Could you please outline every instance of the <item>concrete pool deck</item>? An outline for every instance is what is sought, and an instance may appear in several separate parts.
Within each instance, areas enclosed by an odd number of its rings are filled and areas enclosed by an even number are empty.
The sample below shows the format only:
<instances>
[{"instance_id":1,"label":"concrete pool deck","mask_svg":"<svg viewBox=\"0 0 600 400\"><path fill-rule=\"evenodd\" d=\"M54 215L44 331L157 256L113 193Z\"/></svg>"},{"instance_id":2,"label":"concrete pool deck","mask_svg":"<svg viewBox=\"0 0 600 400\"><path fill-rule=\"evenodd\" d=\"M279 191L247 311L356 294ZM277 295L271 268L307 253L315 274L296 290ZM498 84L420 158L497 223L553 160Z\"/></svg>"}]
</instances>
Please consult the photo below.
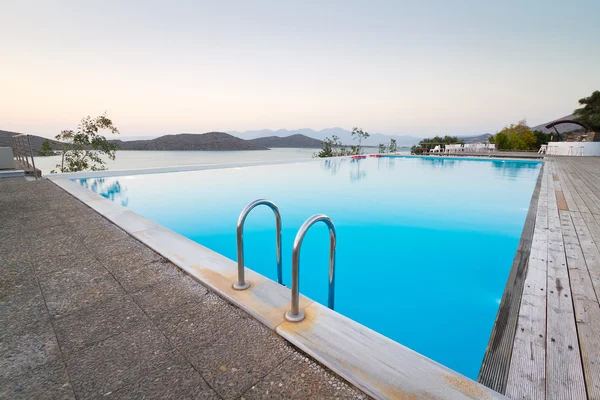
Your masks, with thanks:
<instances>
[{"instance_id":1,"label":"concrete pool deck","mask_svg":"<svg viewBox=\"0 0 600 400\"><path fill-rule=\"evenodd\" d=\"M204 398L208 399L267 398L366 398L364 394L312 360L271 330L191 278L185 273L48 180L28 181L22 178L0 179L0 398Z\"/></svg>"}]
</instances>

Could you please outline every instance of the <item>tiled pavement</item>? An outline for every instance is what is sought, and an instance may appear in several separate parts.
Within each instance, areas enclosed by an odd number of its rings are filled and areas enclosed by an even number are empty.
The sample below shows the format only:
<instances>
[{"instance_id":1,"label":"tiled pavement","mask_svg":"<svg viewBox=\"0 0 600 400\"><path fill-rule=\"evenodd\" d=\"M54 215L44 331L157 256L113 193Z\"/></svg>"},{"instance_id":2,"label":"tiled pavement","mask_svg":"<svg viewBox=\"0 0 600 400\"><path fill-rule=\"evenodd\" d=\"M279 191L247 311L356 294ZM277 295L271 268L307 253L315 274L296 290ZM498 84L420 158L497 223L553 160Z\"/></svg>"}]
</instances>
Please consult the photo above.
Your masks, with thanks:
<instances>
[{"instance_id":1,"label":"tiled pavement","mask_svg":"<svg viewBox=\"0 0 600 400\"><path fill-rule=\"evenodd\" d=\"M276 334L183 273L175 266L137 241L92 210L47 180L28 182L21 178L0 179L0 398L68 399L73 398L200 398L204 399L365 398L363 394L294 348Z\"/></svg>"}]
</instances>

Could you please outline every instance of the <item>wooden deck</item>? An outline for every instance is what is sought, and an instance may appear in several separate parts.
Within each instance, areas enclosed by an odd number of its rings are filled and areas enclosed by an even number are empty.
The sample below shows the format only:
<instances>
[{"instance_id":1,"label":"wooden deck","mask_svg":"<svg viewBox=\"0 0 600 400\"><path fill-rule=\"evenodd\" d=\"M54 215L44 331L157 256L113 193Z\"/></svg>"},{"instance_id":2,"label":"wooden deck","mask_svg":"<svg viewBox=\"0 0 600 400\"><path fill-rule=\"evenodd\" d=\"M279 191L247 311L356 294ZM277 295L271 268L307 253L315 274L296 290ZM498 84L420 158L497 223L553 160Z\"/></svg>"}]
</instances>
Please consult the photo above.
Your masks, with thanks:
<instances>
[{"instance_id":1,"label":"wooden deck","mask_svg":"<svg viewBox=\"0 0 600 400\"><path fill-rule=\"evenodd\" d=\"M513 346L506 353L505 362L495 363L495 375L501 379L488 381L498 385L495 389L514 399L600 399L600 157L548 157L541 174L538 200L530 252L528 257L516 323L508 335ZM491 371L479 380L485 382Z\"/></svg>"}]
</instances>

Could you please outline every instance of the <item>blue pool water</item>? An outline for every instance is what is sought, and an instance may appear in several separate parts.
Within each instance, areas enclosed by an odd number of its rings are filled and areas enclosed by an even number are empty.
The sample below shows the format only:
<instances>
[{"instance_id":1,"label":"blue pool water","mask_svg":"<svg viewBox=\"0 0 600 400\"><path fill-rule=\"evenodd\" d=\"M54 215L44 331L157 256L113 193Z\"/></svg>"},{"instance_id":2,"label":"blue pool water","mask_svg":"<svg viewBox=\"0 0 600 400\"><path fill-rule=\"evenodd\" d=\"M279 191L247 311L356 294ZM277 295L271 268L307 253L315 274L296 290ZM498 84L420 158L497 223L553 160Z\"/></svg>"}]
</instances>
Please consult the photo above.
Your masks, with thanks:
<instances>
[{"instance_id":1,"label":"blue pool water","mask_svg":"<svg viewBox=\"0 0 600 400\"><path fill-rule=\"evenodd\" d=\"M239 213L248 203L258 198L268 198L278 205L282 213L284 283L290 284L291 250L294 237L301 224L312 214L323 213L332 218L337 229L336 311L341 313L471 378L477 377L521 232L541 164L537 162L402 157L359 160L341 159L319 160L302 163L79 180L82 184L146 217L235 260L236 256L236 224ZM268 207L259 207L248 216L244 231L246 265L276 281L274 216ZM324 224L316 224L303 241L300 292L327 305L328 231Z\"/></svg>"}]
</instances>

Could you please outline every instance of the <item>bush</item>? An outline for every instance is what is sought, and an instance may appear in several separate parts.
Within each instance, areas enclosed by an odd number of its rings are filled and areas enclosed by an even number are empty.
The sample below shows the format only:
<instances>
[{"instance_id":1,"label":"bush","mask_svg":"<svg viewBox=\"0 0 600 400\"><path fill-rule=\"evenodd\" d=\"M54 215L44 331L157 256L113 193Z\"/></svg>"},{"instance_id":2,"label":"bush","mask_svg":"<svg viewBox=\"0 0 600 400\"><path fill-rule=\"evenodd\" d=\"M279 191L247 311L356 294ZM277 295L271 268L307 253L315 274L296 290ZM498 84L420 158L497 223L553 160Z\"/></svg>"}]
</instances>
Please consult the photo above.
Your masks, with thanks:
<instances>
[{"instance_id":1,"label":"bush","mask_svg":"<svg viewBox=\"0 0 600 400\"><path fill-rule=\"evenodd\" d=\"M341 143L338 136L334 135L331 138L327 137L322 142L322 150L318 153L314 154L314 157L321 158L335 157L340 156L344 156L358 153L358 146L352 146L352 150L347 150Z\"/></svg>"},{"instance_id":2,"label":"bush","mask_svg":"<svg viewBox=\"0 0 600 400\"><path fill-rule=\"evenodd\" d=\"M522 120L517 123L506 127L494 136L490 137L490 143L495 143L497 149L502 150L521 150L525 151L530 150L537 150L543 144L547 144L552 135L537 131L533 132L527 125L526 121Z\"/></svg>"}]
</instances>

